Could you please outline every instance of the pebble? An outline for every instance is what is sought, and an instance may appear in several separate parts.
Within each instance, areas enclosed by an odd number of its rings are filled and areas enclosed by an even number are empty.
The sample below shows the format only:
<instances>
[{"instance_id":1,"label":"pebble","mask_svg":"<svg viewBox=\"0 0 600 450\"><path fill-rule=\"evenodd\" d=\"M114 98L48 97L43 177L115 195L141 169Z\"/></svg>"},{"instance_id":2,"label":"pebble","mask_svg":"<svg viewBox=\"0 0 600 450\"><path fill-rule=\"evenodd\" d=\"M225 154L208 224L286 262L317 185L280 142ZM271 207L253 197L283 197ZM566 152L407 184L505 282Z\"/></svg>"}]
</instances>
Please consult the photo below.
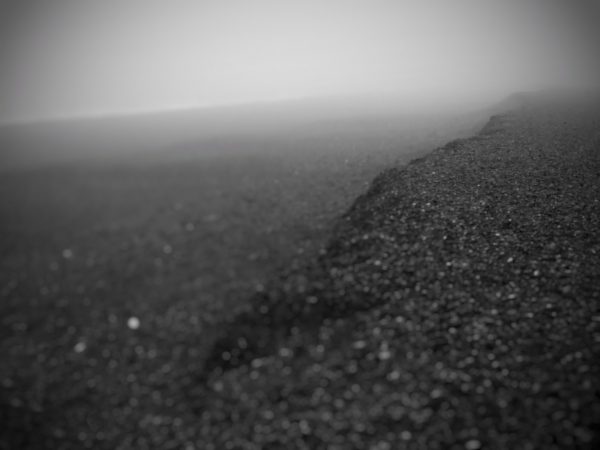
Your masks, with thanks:
<instances>
[{"instance_id":1,"label":"pebble","mask_svg":"<svg viewBox=\"0 0 600 450\"><path fill-rule=\"evenodd\" d=\"M140 321L137 317L133 316L128 318L127 323L128 328L132 330L136 330L140 328Z\"/></svg>"},{"instance_id":2,"label":"pebble","mask_svg":"<svg viewBox=\"0 0 600 450\"><path fill-rule=\"evenodd\" d=\"M468 450L477 450L481 448L481 443L479 440L473 439L471 440L470 440L465 443L465 449Z\"/></svg>"}]
</instances>

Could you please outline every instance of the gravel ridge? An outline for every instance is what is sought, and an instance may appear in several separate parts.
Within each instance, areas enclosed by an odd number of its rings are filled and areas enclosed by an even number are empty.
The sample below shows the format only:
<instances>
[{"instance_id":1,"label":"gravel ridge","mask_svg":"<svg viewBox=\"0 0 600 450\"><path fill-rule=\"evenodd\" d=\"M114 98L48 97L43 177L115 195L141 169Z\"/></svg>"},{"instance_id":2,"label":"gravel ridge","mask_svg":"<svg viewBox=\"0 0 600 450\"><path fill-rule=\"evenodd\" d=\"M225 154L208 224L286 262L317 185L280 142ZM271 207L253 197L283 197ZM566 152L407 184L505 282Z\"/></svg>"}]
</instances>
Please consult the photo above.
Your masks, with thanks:
<instances>
[{"instance_id":1,"label":"gravel ridge","mask_svg":"<svg viewBox=\"0 0 600 450\"><path fill-rule=\"evenodd\" d=\"M18 378L0 376L0 449L30 448L185 449L528 449L597 448L600 422L600 305L600 100L569 101L518 94L506 104L512 111L495 114L477 136L452 142L407 165L383 171L337 222L326 245L317 258L304 266L294 265L270 284L257 286L238 311L224 311L229 322L193 326L189 335L164 338L133 317L96 342L81 340L65 355L38 353L39 368L48 357L64 363L74 376L19 394ZM113 359L109 349L122 344L123 364ZM36 370L23 359L20 374ZM62 345L71 349L68 335Z\"/></svg>"},{"instance_id":2,"label":"gravel ridge","mask_svg":"<svg viewBox=\"0 0 600 450\"><path fill-rule=\"evenodd\" d=\"M455 448L477 449L592 448L598 444L600 351L600 110L595 102L559 102L529 97L518 109L494 116L477 136L452 142L409 165L382 172L339 222L328 245L311 267L285 274L276 285L253 296L248 308L226 324L207 361L196 393L200 448L412 449Z\"/></svg>"}]
</instances>

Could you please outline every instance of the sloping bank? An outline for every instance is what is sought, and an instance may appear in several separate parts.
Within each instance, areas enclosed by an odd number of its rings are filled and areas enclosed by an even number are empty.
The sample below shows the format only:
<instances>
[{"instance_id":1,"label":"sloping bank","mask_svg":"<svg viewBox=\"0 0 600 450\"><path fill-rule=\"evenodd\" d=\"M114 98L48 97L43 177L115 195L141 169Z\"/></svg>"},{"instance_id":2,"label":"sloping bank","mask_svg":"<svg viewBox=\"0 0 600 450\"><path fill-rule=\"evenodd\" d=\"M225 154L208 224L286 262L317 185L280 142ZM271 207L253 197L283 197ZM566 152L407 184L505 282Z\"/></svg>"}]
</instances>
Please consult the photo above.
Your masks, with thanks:
<instances>
[{"instance_id":1,"label":"sloping bank","mask_svg":"<svg viewBox=\"0 0 600 450\"><path fill-rule=\"evenodd\" d=\"M514 112L493 117L481 133L470 139L455 141L404 167L383 172L341 220L329 244L317 262L303 272L287 274L276 287L253 298L249 309L224 327L223 336L206 362L198 426L208 448L225 448L380 448L593 448L600 415L597 384L600 373L600 123L598 109L589 104L551 104L533 99Z\"/></svg>"}]
</instances>

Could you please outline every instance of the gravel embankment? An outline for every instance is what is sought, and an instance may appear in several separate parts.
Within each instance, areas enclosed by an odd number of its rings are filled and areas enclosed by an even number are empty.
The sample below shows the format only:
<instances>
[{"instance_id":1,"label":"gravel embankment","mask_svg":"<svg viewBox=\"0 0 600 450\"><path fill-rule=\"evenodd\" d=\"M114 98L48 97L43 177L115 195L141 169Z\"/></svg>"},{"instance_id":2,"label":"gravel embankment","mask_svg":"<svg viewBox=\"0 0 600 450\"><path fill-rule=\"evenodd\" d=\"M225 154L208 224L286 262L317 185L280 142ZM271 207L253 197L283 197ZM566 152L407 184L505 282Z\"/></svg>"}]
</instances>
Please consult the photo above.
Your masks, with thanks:
<instances>
[{"instance_id":1,"label":"gravel embankment","mask_svg":"<svg viewBox=\"0 0 600 450\"><path fill-rule=\"evenodd\" d=\"M598 443L600 352L600 119L597 107L533 102L514 112L494 117L478 136L453 142L408 165L384 172L341 220L327 249L310 269L285 275L277 287L255 296L248 310L229 323L207 362L197 398L199 448L458 449L594 448Z\"/></svg>"},{"instance_id":2,"label":"gravel embankment","mask_svg":"<svg viewBox=\"0 0 600 450\"><path fill-rule=\"evenodd\" d=\"M27 287L3 286L2 296L15 290L11 302L5 301L0 353L7 355L0 370L0 449L32 448L183 449L390 449L524 449L595 448L599 445L600 311L600 103L550 105L533 98L511 113L494 117L477 137L453 142L408 165L383 172L338 222L324 251L304 268L297 264L281 277L252 295L245 310L233 314L229 322L204 327L200 318L209 316L202 298L178 294L179 277L198 266L164 258L173 277L149 277L146 270L128 272L127 266L101 265L102 271L79 266L57 281L48 274L44 254L33 254ZM169 254L194 245L182 240L166 248ZM126 320L132 303L148 310L130 309L142 323ZM151 253L140 253L139 260L152 265ZM97 287L88 299L88 282ZM44 237L33 234L31 246ZM80 260L62 252L74 265ZM178 230L171 237L185 239ZM44 282L41 291L32 281Z\"/></svg>"}]
</instances>

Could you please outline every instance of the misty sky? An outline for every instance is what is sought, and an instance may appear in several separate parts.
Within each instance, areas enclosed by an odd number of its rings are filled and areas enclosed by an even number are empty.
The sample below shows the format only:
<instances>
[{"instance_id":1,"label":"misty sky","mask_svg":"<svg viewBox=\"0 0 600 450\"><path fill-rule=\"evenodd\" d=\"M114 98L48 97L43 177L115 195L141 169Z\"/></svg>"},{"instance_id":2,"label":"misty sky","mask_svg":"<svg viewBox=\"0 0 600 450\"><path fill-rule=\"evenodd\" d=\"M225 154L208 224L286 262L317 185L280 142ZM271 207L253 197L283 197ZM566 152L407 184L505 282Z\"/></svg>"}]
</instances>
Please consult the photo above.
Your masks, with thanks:
<instances>
[{"instance_id":1,"label":"misty sky","mask_svg":"<svg viewBox=\"0 0 600 450\"><path fill-rule=\"evenodd\" d=\"M589 84L600 78L596 55L600 42L594 29L597 17L591 2L567 0L316 0L289 1L283 0L120 0L0 0L0 121L25 120L48 117L201 106L321 96L358 95L389 93L412 98L437 98L496 99L517 90L554 86Z\"/></svg>"}]
</instances>

